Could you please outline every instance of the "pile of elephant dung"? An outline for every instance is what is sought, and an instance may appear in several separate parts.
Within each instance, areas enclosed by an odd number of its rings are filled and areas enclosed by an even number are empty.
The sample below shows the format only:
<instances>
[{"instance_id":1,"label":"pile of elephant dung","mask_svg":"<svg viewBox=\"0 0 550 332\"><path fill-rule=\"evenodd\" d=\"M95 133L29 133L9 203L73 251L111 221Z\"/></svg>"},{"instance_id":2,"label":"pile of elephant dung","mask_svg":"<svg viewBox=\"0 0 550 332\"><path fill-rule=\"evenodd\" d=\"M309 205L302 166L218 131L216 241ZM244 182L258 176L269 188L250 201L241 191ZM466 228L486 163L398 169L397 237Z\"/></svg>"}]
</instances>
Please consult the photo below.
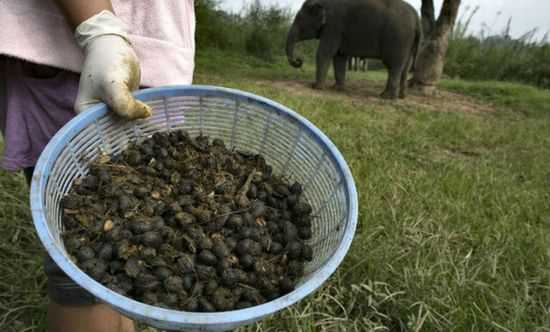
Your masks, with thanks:
<instances>
[{"instance_id":1,"label":"pile of elephant dung","mask_svg":"<svg viewBox=\"0 0 550 332\"><path fill-rule=\"evenodd\" d=\"M313 258L312 248L305 242L312 237L311 220L311 207L302 196L302 187L300 183L291 184L281 177L272 174L272 169L261 155L228 150L222 140L199 136L193 139L183 130L157 134L139 144L135 143L116 157L102 156L92 163L89 174L75 181L70 191L62 200L64 230L63 237L65 246L73 261L90 276L118 293L148 304L172 309L196 312L224 311L249 307L275 299L293 290L297 282L304 274L304 264Z\"/></svg>"}]
</instances>

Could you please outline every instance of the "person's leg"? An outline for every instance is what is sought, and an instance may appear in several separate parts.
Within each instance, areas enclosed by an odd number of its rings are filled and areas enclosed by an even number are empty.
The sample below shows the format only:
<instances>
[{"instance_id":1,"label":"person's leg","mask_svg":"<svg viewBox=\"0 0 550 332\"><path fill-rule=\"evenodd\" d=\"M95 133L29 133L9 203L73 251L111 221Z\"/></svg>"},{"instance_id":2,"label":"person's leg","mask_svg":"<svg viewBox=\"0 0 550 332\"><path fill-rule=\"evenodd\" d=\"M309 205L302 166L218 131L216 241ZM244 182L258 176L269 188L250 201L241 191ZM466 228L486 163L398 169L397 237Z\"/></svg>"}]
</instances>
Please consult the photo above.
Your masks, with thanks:
<instances>
[{"instance_id":1,"label":"person's leg","mask_svg":"<svg viewBox=\"0 0 550 332\"><path fill-rule=\"evenodd\" d=\"M134 326L132 321L124 317L105 304L100 304L80 306L66 306L58 304L54 302L50 302L48 309L48 328L49 332L134 332Z\"/></svg>"},{"instance_id":2,"label":"person's leg","mask_svg":"<svg viewBox=\"0 0 550 332\"><path fill-rule=\"evenodd\" d=\"M47 285L50 302L48 306L48 332L134 332L134 326L133 321L125 317L107 305L98 302L92 295L72 281L55 263L48 255L46 255L44 265L46 273L48 277L48 285ZM29 185L32 179L33 168L26 168L24 172Z\"/></svg>"}]
</instances>

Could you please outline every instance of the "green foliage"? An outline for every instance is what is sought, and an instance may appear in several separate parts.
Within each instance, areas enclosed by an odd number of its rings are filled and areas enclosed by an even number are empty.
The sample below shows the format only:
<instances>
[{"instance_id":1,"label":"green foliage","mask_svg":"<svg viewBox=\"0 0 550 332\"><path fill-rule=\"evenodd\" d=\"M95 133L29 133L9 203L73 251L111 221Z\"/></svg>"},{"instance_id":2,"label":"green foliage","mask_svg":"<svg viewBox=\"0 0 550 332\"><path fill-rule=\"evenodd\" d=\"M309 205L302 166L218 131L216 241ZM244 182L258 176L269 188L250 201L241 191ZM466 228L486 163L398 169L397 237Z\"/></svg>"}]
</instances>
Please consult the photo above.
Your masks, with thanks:
<instances>
[{"instance_id":1,"label":"green foliage","mask_svg":"<svg viewBox=\"0 0 550 332\"><path fill-rule=\"evenodd\" d=\"M211 48L236 51L250 54L267 61L273 61L276 56L284 54L285 41L291 18L288 10L275 6L264 6L257 0L247 7L239 14L231 14L219 9L219 2L215 0L199 0L195 2L197 23L196 41L198 49Z\"/></svg>"},{"instance_id":2,"label":"green foliage","mask_svg":"<svg viewBox=\"0 0 550 332\"><path fill-rule=\"evenodd\" d=\"M478 8L474 8L466 18L458 21L451 36L445 67L445 73L451 77L468 79L485 80L514 81L527 83L546 88L550 88L550 46L547 42L546 36L539 40L535 40L536 29L529 31L519 38L513 40L510 36L511 19L503 31L497 34L490 34L487 27L480 32L478 36L467 35L466 31Z\"/></svg>"},{"instance_id":3,"label":"green foliage","mask_svg":"<svg viewBox=\"0 0 550 332\"><path fill-rule=\"evenodd\" d=\"M266 36L265 32L260 29L251 31L246 40L246 51L250 54L254 55L262 59L269 60L273 60L273 45L270 41Z\"/></svg>"},{"instance_id":4,"label":"green foliage","mask_svg":"<svg viewBox=\"0 0 550 332\"><path fill-rule=\"evenodd\" d=\"M196 30L196 40L197 48L203 48L210 47L222 49L227 49L235 46L236 41L234 35L238 27L235 18L223 11L216 9L218 8L218 4L217 0L195 0Z\"/></svg>"},{"instance_id":5,"label":"green foliage","mask_svg":"<svg viewBox=\"0 0 550 332\"><path fill-rule=\"evenodd\" d=\"M290 15L287 11L276 6L264 7L259 0L255 0L247 9L243 18L246 26L247 36L245 42L245 48L248 53L268 61L273 61L276 55L280 55L284 53L285 46L286 34L290 25Z\"/></svg>"}]
</instances>

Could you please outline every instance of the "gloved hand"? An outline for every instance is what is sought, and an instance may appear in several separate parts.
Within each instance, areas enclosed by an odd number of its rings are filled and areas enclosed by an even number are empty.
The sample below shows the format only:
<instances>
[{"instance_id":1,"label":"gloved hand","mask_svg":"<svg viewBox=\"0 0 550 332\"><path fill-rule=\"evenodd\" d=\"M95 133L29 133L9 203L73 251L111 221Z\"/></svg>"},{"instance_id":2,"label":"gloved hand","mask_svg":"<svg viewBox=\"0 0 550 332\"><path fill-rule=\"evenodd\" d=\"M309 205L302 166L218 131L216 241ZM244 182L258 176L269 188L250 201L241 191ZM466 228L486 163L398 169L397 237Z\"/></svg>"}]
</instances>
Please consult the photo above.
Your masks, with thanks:
<instances>
[{"instance_id":1,"label":"gloved hand","mask_svg":"<svg viewBox=\"0 0 550 332\"><path fill-rule=\"evenodd\" d=\"M141 77L139 60L129 41L122 21L109 11L103 11L83 22L76 28L75 35L77 42L84 51L85 59L81 74L78 93L75 105L76 113L82 112L95 103L102 102L106 103L112 111L121 116L130 119L145 118L151 115L151 107L133 98L130 92L139 89Z\"/></svg>"}]
</instances>

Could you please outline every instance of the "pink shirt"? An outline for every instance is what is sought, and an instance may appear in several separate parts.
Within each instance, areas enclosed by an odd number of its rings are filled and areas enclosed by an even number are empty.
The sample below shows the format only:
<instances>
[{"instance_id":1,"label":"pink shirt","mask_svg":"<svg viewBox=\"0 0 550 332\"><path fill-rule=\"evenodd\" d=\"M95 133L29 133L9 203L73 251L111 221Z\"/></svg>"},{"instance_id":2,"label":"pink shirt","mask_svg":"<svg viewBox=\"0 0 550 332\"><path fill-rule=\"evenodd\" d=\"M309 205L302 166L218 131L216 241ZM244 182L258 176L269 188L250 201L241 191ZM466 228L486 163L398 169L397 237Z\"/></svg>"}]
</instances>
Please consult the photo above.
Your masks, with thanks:
<instances>
[{"instance_id":1,"label":"pink shirt","mask_svg":"<svg viewBox=\"0 0 550 332\"><path fill-rule=\"evenodd\" d=\"M195 46L195 17L193 0L112 0L114 11L128 26L130 33L130 38L139 57L142 69L142 86L155 86L177 84L190 84L193 78ZM83 60L83 55L74 40L73 32L60 11L52 0L0 0L0 54L22 59L39 64L47 65L79 73Z\"/></svg>"},{"instance_id":2,"label":"pink shirt","mask_svg":"<svg viewBox=\"0 0 550 332\"><path fill-rule=\"evenodd\" d=\"M4 150L0 163L0 167L13 171L34 166L42 151L53 135L68 121L75 116L73 105L78 90L79 74L84 56L74 40L73 32L52 0L0 0L0 127L4 140ZM115 13L128 25L130 37L141 63L141 85L148 87L177 84L191 84L193 78L195 46L195 20L193 0L112 0ZM38 79L24 70L25 63L20 60L64 69L52 77Z\"/></svg>"}]
</instances>

